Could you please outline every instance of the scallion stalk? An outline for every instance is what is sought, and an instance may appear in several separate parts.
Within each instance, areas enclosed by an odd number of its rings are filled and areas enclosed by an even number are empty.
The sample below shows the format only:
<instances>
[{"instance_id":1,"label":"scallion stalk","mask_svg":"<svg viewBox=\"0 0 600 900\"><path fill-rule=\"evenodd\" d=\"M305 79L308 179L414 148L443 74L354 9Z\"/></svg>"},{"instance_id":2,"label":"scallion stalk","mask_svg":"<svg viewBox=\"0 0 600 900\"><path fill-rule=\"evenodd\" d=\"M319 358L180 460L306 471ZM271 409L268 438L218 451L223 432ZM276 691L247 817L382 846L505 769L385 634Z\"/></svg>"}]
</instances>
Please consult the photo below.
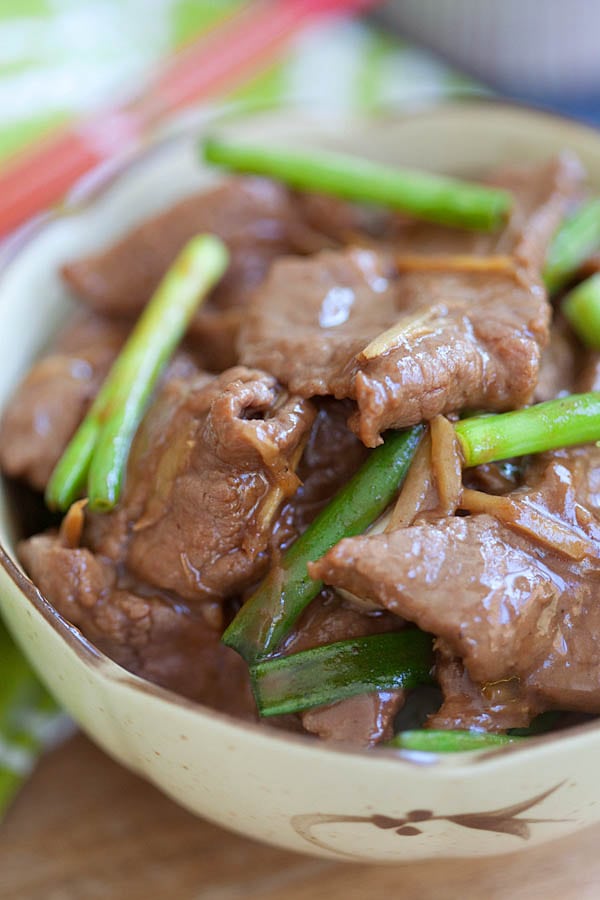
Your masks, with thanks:
<instances>
[{"instance_id":1,"label":"scallion stalk","mask_svg":"<svg viewBox=\"0 0 600 900\"><path fill-rule=\"evenodd\" d=\"M572 327L582 342L593 349L600 349L600 272L582 282L567 294L562 303L562 311Z\"/></svg>"},{"instance_id":2,"label":"scallion stalk","mask_svg":"<svg viewBox=\"0 0 600 900\"><path fill-rule=\"evenodd\" d=\"M392 167L357 157L321 150L296 150L209 137L201 144L204 161L235 171L262 175L279 180L297 189L320 192L353 201L383 205L404 211L433 222L485 231L499 228L507 217L512 205L511 195L506 191L425 172Z\"/></svg>"},{"instance_id":3,"label":"scallion stalk","mask_svg":"<svg viewBox=\"0 0 600 900\"><path fill-rule=\"evenodd\" d=\"M556 293L574 276L580 267L593 252L600 248L600 199L595 198L581 205L577 211L561 225L549 247L543 274L544 281L549 293Z\"/></svg>"},{"instance_id":4,"label":"scallion stalk","mask_svg":"<svg viewBox=\"0 0 600 900\"><path fill-rule=\"evenodd\" d=\"M252 685L260 716L269 716L299 712L313 707L331 704L355 695L380 690L395 690L432 682L431 672L433 661L431 636L414 629L346 640L304 651L285 657L259 662L251 668Z\"/></svg>"},{"instance_id":5,"label":"scallion stalk","mask_svg":"<svg viewBox=\"0 0 600 900\"><path fill-rule=\"evenodd\" d=\"M517 743L527 739L514 735L482 732L465 730L448 730L419 729L400 732L386 745L393 748L432 753L453 753L489 749Z\"/></svg>"},{"instance_id":6,"label":"scallion stalk","mask_svg":"<svg viewBox=\"0 0 600 900\"><path fill-rule=\"evenodd\" d=\"M51 477L46 492L46 504L53 509L66 510L88 485L89 509L101 512L111 510L118 500L131 443L155 386L199 305L223 274L228 263L228 253L224 244L213 235L199 235L189 241L163 279L146 307L112 367L92 406L60 459Z\"/></svg>"},{"instance_id":7,"label":"scallion stalk","mask_svg":"<svg viewBox=\"0 0 600 900\"><path fill-rule=\"evenodd\" d=\"M496 415L485 415L466 418L456 423L455 432L460 441L465 468L504 459L543 452L569 446L600 440L600 392L590 392L549 401L526 408Z\"/></svg>"},{"instance_id":8,"label":"scallion stalk","mask_svg":"<svg viewBox=\"0 0 600 900\"><path fill-rule=\"evenodd\" d=\"M321 557L342 538L360 534L383 512L398 490L407 472L424 430L421 425L402 432L387 432L384 444L373 451L359 471L316 518L307 529L293 544L251 597L244 605L223 635L223 641L243 656L249 663L273 653L291 630L305 608L321 589L322 582L310 579L306 564Z\"/></svg>"}]
</instances>

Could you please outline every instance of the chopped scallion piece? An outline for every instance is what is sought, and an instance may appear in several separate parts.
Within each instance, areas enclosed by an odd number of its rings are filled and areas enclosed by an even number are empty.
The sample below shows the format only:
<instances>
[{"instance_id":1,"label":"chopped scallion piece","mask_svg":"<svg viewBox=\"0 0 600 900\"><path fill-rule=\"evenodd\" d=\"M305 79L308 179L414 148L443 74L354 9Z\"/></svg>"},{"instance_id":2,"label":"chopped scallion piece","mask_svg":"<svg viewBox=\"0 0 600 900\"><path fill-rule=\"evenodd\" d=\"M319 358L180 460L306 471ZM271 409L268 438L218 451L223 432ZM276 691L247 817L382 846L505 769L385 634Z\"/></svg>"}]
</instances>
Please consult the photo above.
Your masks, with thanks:
<instances>
[{"instance_id":1,"label":"chopped scallion piece","mask_svg":"<svg viewBox=\"0 0 600 900\"><path fill-rule=\"evenodd\" d=\"M395 748L432 753L455 753L489 749L521 742L525 738L514 735L472 731L420 729L401 732L392 739L387 746Z\"/></svg>"},{"instance_id":2,"label":"chopped scallion piece","mask_svg":"<svg viewBox=\"0 0 600 900\"><path fill-rule=\"evenodd\" d=\"M360 534L383 512L398 490L407 472L424 430L421 425L403 432L387 432L384 444L373 451L359 471L316 518L302 535L293 544L242 608L223 635L223 641L243 656L249 663L273 653L290 631L305 608L321 589L322 582L310 579L306 564L321 557L342 538Z\"/></svg>"},{"instance_id":3,"label":"chopped scallion piece","mask_svg":"<svg viewBox=\"0 0 600 900\"><path fill-rule=\"evenodd\" d=\"M144 310L111 369L92 406L54 469L46 491L46 503L51 508L65 511L89 485L89 509L102 512L112 509L118 500L131 443L156 383L181 339L191 318L204 298L222 276L228 263L228 253L224 244L213 235L200 235L190 240L165 276Z\"/></svg>"},{"instance_id":4,"label":"chopped scallion piece","mask_svg":"<svg viewBox=\"0 0 600 900\"><path fill-rule=\"evenodd\" d=\"M485 415L466 418L455 424L455 430L461 446L465 467L471 467L485 463L548 451L578 444L600 440L600 392L589 392L542 403L523 409L496 415Z\"/></svg>"},{"instance_id":5,"label":"chopped scallion piece","mask_svg":"<svg viewBox=\"0 0 600 900\"><path fill-rule=\"evenodd\" d=\"M600 248L600 198L595 198L585 203L569 218L564 222L556 234L549 248L543 273L544 281L549 293L555 293L572 279L579 268L593 252Z\"/></svg>"},{"instance_id":6,"label":"chopped scallion piece","mask_svg":"<svg viewBox=\"0 0 600 900\"><path fill-rule=\"evenodd\" d=\"M285 657L262 661L251 668L252 685L260 715L267 716L298 712L310 708L334 703L358 694L380 690L395 690L432 682L431 669L433 662L431 637L415 629L387 633L346 640L304 651Z\"/></svg>"},{"instance_id":7,"label":"chopped scallion piece","mask_svg":"<svg viewBox=\"0 0 600 900\"><path fill-rule=\"evenodd\" d=\"M600 273L585 280L567 294L562 304L562 311L581 341L586 345L594 349L600 349Z\"/></svg>"},{"instance_id":8,"label":"chopped scallion piece","mask_svg":"<svg viewBox=\"0 0 600 900\"><path fill-rule=\"evenodd\" d=\"M277 179L297 189L320 192L353 201L383 205L405 211L423 219L448 225L486 231L499 228L506 219L512 204L511 195L506 191L425 172L398 168L343 154L320 150L295 150L208 137L202 144L203 160L234 171L262 175Z\"/></svg>"}]
</instances>

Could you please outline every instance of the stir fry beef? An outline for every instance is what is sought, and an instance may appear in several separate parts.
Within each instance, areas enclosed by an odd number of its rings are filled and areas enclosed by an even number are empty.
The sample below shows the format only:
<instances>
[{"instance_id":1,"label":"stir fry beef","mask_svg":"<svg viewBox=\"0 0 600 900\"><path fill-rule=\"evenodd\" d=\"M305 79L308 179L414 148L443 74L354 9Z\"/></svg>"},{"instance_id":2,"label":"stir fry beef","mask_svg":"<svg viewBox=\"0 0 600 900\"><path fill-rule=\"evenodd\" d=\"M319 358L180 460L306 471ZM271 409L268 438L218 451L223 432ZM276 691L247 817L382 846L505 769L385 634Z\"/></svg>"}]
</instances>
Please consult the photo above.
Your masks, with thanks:
<instances>
[{"instance_id":1,"label":"stir fry beef","mask_svg":"<svg viewBox=\"0 0 600 900\"><path fill-rule=\"evenodd\" d=\"M582 188L580 164L565 156L543 164L505 168L486 181L513 193L513 212L501 232L478 233L419 222L399 214L294 191L262 178L234 177L187 199L134 229L105 251L64 266L63 277L89 309L63 332L51 352L32 368L4 413L0 430L0 468L41 490L97 392L134 321L187 239L202 231L222 237L232 256L227 274L192 321L184 347L168 367L134 440L120 502L109 515L77 511L71 524L21 542L18 557L50 602L103 651L132 672L181 694L243 718L256 718L246 663L219 640L233 610L359 468L384 431L430 421L396 506L371 533L343 540L309 567L309 575L326 583L277 652L288 655L341 640L403 629L408 621L435 636L435 673L445 699L427 726L498 731L524 726L546 708L600 713L600 681L595 663L600 649L600 620L595 599L600 581L600 451L594 445L477 467L462 474L454 429L444 417L468 409L504 411L578 390L594 390L600 381L597 354L582 351L559 314L553 324L541 273L549 241ZM368 747L390 738L405 691L370 692L279 720L333 742Z\"/></svg>"},{"instance_id":2,"label":"stir fry beef","mask_svg":"<svg viewBox=\"0 0 600 900\"><path fill-rule=\"evenodd\" d=\"M124 497L111 513L94 513L87 508L85 512L82 543L94 552L111 559L116 563L123 564L126 557L129 538L137 520L141 515L147 492L151 491L157 476L156 467L174 416L192 387L197 391L213 382L214 376L198 369L193 359L184 353L178 353L166 371L149 408L139 427L130 451L124 489ZM137 484L139 496L137 503L132 498ZM137 472L134 476L134 464Z\"/></svg>"},{"instance_id":3,"label":"stir fry beef","mask_svg":"<svg viewBox=\"0 0 600 900\"><path fill-rule=\"evenodd\" d=\"M81 299L102 314L117 317L138 315L179 251L193 235L205 232L215 234L226 242L232 255L231 268L215 292L216 305L225 308L238 304L239 296L259 283L272 259L290 250L294 243L295 218L287 191L275 183L264 179L232 178L182 201L138 226L113 245L95 255L64 265L63 276Z\"/></svg>"},{"instance_id":4,"label":"stir fry beef","mask_svg":"<svg viewBox=\"0 0 600 900\"><path fill-rule=\"evenodd\" d=\"M331 705L309 709L301 714L301 721L305 730L324 739L338 743L363 747L369 747L393 737L393 721L405 700L405 691L379 691L355 696ZM330 591L325 590L310 604L285 646L285 653L293 653L342 640L399 629L404 624L394 615L382 611L368 612L357 609Z\"/></svg>"},{"instance_id":5,"label":"stir fry beef","mask_svg":"<svg viewBox=\"0 0 600 900\"><path fill-rule=\"evenodd\" d=\"M438 254L473 254L478 256L505 255L514 257L521 266L539 272L543 265L548 245L560 222L580 191L584 173L578 160L569 154L562 154L543 164L523 164L504 167L485 179L488 185L508 190L512 195L514 202L510 218L505 228L499 232L470 232L422 222L405 223L396 236L396 249L401 253Z\"/></svg>"},{"instance_id":6,"label":"stir fry beef","mask_svg":"<svg viewBox=\"0 0 600 900\"><path fill-rule=\"evenodd\" d=\"M336 243L349 244L360 238L377 240L401 253L440 254L511 255L522 265L539 271L543 265L547 246L565 212L579 191L585 174L578 159L570 154L564 153L543 164L534 163L504 166L483 180L486 185L509 191L516 200L506 227L501 232L475 232L424 222L399 213L376 207L361 206L318 194L300 193L295 196L303 219L314 228L330 236Z\"/></svg>"},{"instance_id":7,"label":"stir fry beef","mask_svg":"<svg viewBox=\"0 0 600 900\"><path fill-rule=\"evenodd\" d=\"M371 250L353 249L342 252L325 251L307 259L285 258L273 265L261 290L255 295L240 335L240 355L245 360L262 359L266 370L274 373L293 390L306 396L329 395L342 398L350 396L353 359L371 337L388 327L397 317L395 313L396 292L392 283L394 270L390 260Z\"/></svg>"},{"instance_id":8,"label":"stir fry beef","mask_svg":"<svg viewBox=\"0 0 600 900\"><path fill-rule=\"evenodd\" d=\"M491 463L483 464L468 470L464 474L464 486L495 495L502 495L507 494L521 486L523 473L523 469L519 461L509 460L499 463Z\"/></svg>"},{"instance_id":9,"label":"stir fry beef","mask_svg":"<svg viewBox=\"0 0 600 900\"><path fill-rule=\"evenodd\" d=\"M124 499L111 515L87 514L82 547L68 548L57 535L42 535L20 544L19 555L28 572L59 611L102 650L131 671L178 692L234 714L255 716L245 663L219 641L225 623L222 601L258 578L268 562L274 518L282 501L295 490L298 481L294 471L316 415L309 402L286 396L271 376L238 367L217 377L191 370L184 358L173 365L133 444Z\"/></svg>"},{"instance_id":10,"label":"stir fry beef","mask_svg":"<svg viewBox=\"0 0 600 900\"><path fill-rule=\"evenodd\" d=\"M595 600L600 572L600 450L587 447L555 452L536 459L527 472L525 485L507 498L488 498L492 515L484 513L446 519L381 535L344 539L321 560L311 565L311 575L375 602L442 638L451 653L462 659L469 675L478 685L493 685L515 678L531 706L600 712L600 683L595 662L600 631Z\"/></svg>"},{"instance_id":11,"label":"stir fry beef","mask_svg":"<svg viewBox=\"0 0 600 900\"><path fill-rule=\"evenodd\" d=\"M527 727L543 707L536 699L522 690L520 682L516 677L493 684L482 686L473 682L461 661L450 652L442 640L437 640L435 674L443 695L442 706L427 719L427 727L436 729L481 730L489 732L503 732L509 729Z\"/></svg>"},{"instance_id":12,"label":"stir fry beef","mask_svg":"<svg viewBox=\"0 0 600 900\"><path fill-rule=\"evenodd\" d=\"M380 433L391 427L402 427L468 407L503 410L524 405L529 400L537 382L540 352L548 336L548 310L540 284L523 276L495 273L448 273L444 275L423 272L405 275L398 280L405 320L392 327L396 333L379 348L359 352L353 380L353 394L359 409L350 422L365 444L373 446L381 442Z\"/></svg>"},{"instance_id":13,"label":"stir fry beef","mask_svg":"<svg viewBox=\"0 0 600 900\"><path fill-rule=\"evenodd\" d=\"M0 422L0 466L6 474L25 480L35 489L44 489L55 466L86 412L124 341L126 329L118 323L112 323L93 314L77 318L61 335L51 351L34 364L6 406Z\"/></svg>"},{"instance_id":14,"label":"stir fry beef","mask_svg":"<svg viewBox=\"0 0 600 900\"><path fill-rule=\"evenodd\" d=\"M591 391L600 391L600 353L593 351L588 351L584 357L584 363L577 380L577 390L582 392Z\"/></svg>"},{"instance_id":15,"label":"stir fry beef","mask_svg":"<svg viewBox=\"0 0 600 900\"><path fill-rule=\"evenodd\" d=\"M537 381L540 353L548 340L549 311L539 271L548 242L580 184L579 168L560 158L547 165L502 176L516 191L515 211L501 235L472 237L471 233L420 224L408 225L396 245L395 253L355 248L341 252L325 251L309 259L282 259L275 262L262 287L256 293L240 333L239 346L242 362L265 368L302 396L329 394L354 400L359 408L351 424L366 446L376 446L384 429L404 426L467 406L499 410L520 406L530 400Z\"/></svg>"},{"instance_id":16,"label":"stir fry beef","mask_svg":"<svg viewBox=\"0 0 600 900\"><path fill-rule=\"evenodd\" d=\"M115 354L119 351L129 332L129 324L111 320L86 309L77 308L69 317L66 323L53 339L50 352L60 354L74 354L103 349L106 355Z\"/></svg>"},{"instance_id":17,"label":"stir fry beef","mask_svg":"<svg viewBox=\"0 0 600 900\"><path fill-rule=\"evenodd\" d=\"M559 315L554 321L550 333L550 340L542 354L539 375L533 398L534 402L543 402L573 392L579 376L578 371L581 365L581 348L579 344L563 317Z\"/></svg>"},{"instance_id":18,"label":"stir fry beef","mask_svg":"<svg viewBox=\"0 0 600 900\"><path fill-rule=\"evenodd\" d=\"M333 245L342 245L351 243L359 237L374 240L393 241L404 229L409 220L404 216L382 208L350 203L331 196L320 194L299 192L294 195L294 203L302 220L312 229L329 237Z\"/></svg>"},{"instance_id":19,"label":"stir fry beef","mask_svg":"<svg viewBox=\"0 0 600 900\"><path fill-rule=\"evenodd\" d=\"M180 694L242 718L251 719L256 715L246 667L240 657L221 643L219 629L211 628L203 615L195 615L183 604L142 586L120 587L118 571L112 561L95 555L86 549L65 547L57 535L38 535L20 544L19 555L27 570L44 595L67 620L77 627L103 652L133 673Z\"/></svg>"},{"instance_id":20,"label":"stir fry beef","mask_svg":"<svg viewBox=\"0 0 600 900\"><path fill-rule=\"evenodd\" d=\"M347 426L349 404L326 398L316 401L317 413L297 470L299 481L297 489L284 503L277 517L273 532L273 542L278 550L283 550L302 533L319 512L328 504L338 490L348 482L366 458L368 451Z\"/></svg>"},{"instance_id":21,"label":"stir fry beef","mask_svg":"<svg viewBox=\"0 0 600 900\"><path fill-rule=\"evenodd\" d=\"M284 253L311 252L327 244L329 240L299 219L290 195L282 186L268 180L255 178L233 178L184 200L132 230L114 245L99 253L64 266L62 275L78 297L101 314L116 317L135 317L143 307L184 244L195 234L209 232L222 238L230 249L231 259L227 273L213 293L205 307L198 312L190 328L189 337L201 355L205 368L220 371L236 363L235 342L243 311L253 291L262 281L272 261Z\"/></svg>"},{"instance_id":22,"label":"stir fry beef","mask_svg":"<svg viewBox=\"0 0 600 900\"><path fill-rule=\"evenodd\" d=\"M284 259L274 264L262 289L258 292L241 332L240 353L247 365L258 365L273 373L293 391L307 397L322 393L355 400L359 409L350 424L367 447L381 443L380 432L390 427L402 427L467 406L500 410L522 405L529 400L537 382L540 352L548 337L549 311L542 285L533 277L514 271L438 271L394 272L391 260L370 250L354 249L341 253L326 251L310 259Z\"/></svg>"},{"instance_id":23,"label":"stir fry beef","mask_svg":"<svg viewBox=\"0 0 600 900\"><path fill-rule=\"evenodd\" d=\"M564 153L542 164L511 165L500 170L488 179L489 184L506 189L512 193L515 201L507 227L494 238L487 250L479 249L478 253L506 254L513 256L523 266L538 272L543 268L549 244L562 220L580 196L585 173L578 159L570 154Z\"/></svg>"},{"instance_id":24,"label":"stir fry beef","mask_svg":"<svg viewBox=\"0 0 600 900\"><path fill-rule=\"evenodd\" d=\"M391 690L361 694L324 707L319 707L305 711L301 716L302 725L306 731L330 742L365 748L369 748L393 738L395 717L404 704L405 693L399 690L395 691Z\"/></svg>"},{"instance_id":25,"label":"stir fry beef","mask_svg":"<svg viewBox=\"0 0 600 900\"><path fill-rule=\"evenodd\" d=\"M283 500L297 489L298 481L295 470L315 415L309 402L283 394L272 375L236 367L215 378L201 374L197 379L175 382L152 407L134 441L123 500L108 534L93 538L95 550L115 556L123 553L127 567L137 578L192 602L217 601L241 590L261 576L267 564L273 520ZM105 531L103 521L96 528Z\"/></svg>"},{"instance_id":26,"label":"stir fry beef","mask_svg":"<svg viewBox=\"0 0 600 900\"><path fill-rule=\"evenodd\" d=\"M560 315L554 320L550 333L550 341L542 353L539 375L533 398L535 403L547 401L575 392L593 390L594 386L588 386L590 375L586 376L587 380L583 381L584 377L580 371L582 350L580 345L570 330L565 320ZM506 494L521 486L524 472L523 460L505 460L498 462L487 463L464 471L463 480L466 487L497 495Z\"/></svg>"}]
</instances>

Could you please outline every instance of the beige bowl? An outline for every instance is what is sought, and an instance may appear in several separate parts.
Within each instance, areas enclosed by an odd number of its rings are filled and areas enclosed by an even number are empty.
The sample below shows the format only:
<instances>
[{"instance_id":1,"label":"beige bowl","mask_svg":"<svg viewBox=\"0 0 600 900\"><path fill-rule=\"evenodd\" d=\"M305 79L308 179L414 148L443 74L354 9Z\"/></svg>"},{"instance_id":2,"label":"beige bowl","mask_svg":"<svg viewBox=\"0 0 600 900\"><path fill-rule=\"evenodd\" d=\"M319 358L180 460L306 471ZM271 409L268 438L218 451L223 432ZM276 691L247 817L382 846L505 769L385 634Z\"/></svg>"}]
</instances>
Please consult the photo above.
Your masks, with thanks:
<instances>
[{"instance_id":1,"label":"beige bowl","mask_svg":"<svg viewBox=\"0 0 600 900\"><path fill-rule=\"evenodd\" d=\"M100 654L48 604L14 562L14 525L4 492L0 498L0 604L9 626L44 681L80 725L106 751L192 811L249 836L303 852L359 860L402 861L435 857L467 857L507 853L553 839L600 820L600 789L596 767L600 749L600 727L593 725L492 752L446 756L385 750L354 752L334 749L307 738L244 724L182 699L133 676ZM86 198L34 231L9 252L0 280L0 406L70 306L56 273L60 262L99 247L135 222L213 177L200 167L192 137L186 136L153 151ZM584 127L522 109L498 106L467 105L443 108L412 117L376 121L315 123L297 114L257 119L228 127L261 140L336 146L386 160L461 174L510 160L541 159L566 147L577 150L600 188L600 136Z\"/></svg>"}]
</instances>

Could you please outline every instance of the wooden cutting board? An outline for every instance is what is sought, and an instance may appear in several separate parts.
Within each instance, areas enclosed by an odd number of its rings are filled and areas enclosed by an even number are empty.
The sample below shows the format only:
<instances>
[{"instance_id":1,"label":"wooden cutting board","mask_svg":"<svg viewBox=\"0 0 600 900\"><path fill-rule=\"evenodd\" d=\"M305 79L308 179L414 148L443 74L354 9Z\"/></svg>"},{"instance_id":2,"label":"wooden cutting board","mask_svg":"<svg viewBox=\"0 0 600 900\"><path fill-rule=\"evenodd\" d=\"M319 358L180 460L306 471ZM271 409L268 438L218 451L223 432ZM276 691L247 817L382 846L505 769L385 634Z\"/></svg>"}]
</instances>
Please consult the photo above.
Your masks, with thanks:
<instances>
[{"instance_id":1,"label":"wooden cutting board","mask_svg":"<svg viewBox=\"0 0 600 900\"><path fill-rule=\"evenodd\" d=\"M508 857L474 862L443 861L397 866L362 866L315 859L277 850L232 834L191 816L138 778L125 771L79 735L46 757L11 809L0 830L0 897L12 900L239 900L379 900L580 900L596 900L600 895L600 826L561 842Z\"/></svg>"}]
</instances>

